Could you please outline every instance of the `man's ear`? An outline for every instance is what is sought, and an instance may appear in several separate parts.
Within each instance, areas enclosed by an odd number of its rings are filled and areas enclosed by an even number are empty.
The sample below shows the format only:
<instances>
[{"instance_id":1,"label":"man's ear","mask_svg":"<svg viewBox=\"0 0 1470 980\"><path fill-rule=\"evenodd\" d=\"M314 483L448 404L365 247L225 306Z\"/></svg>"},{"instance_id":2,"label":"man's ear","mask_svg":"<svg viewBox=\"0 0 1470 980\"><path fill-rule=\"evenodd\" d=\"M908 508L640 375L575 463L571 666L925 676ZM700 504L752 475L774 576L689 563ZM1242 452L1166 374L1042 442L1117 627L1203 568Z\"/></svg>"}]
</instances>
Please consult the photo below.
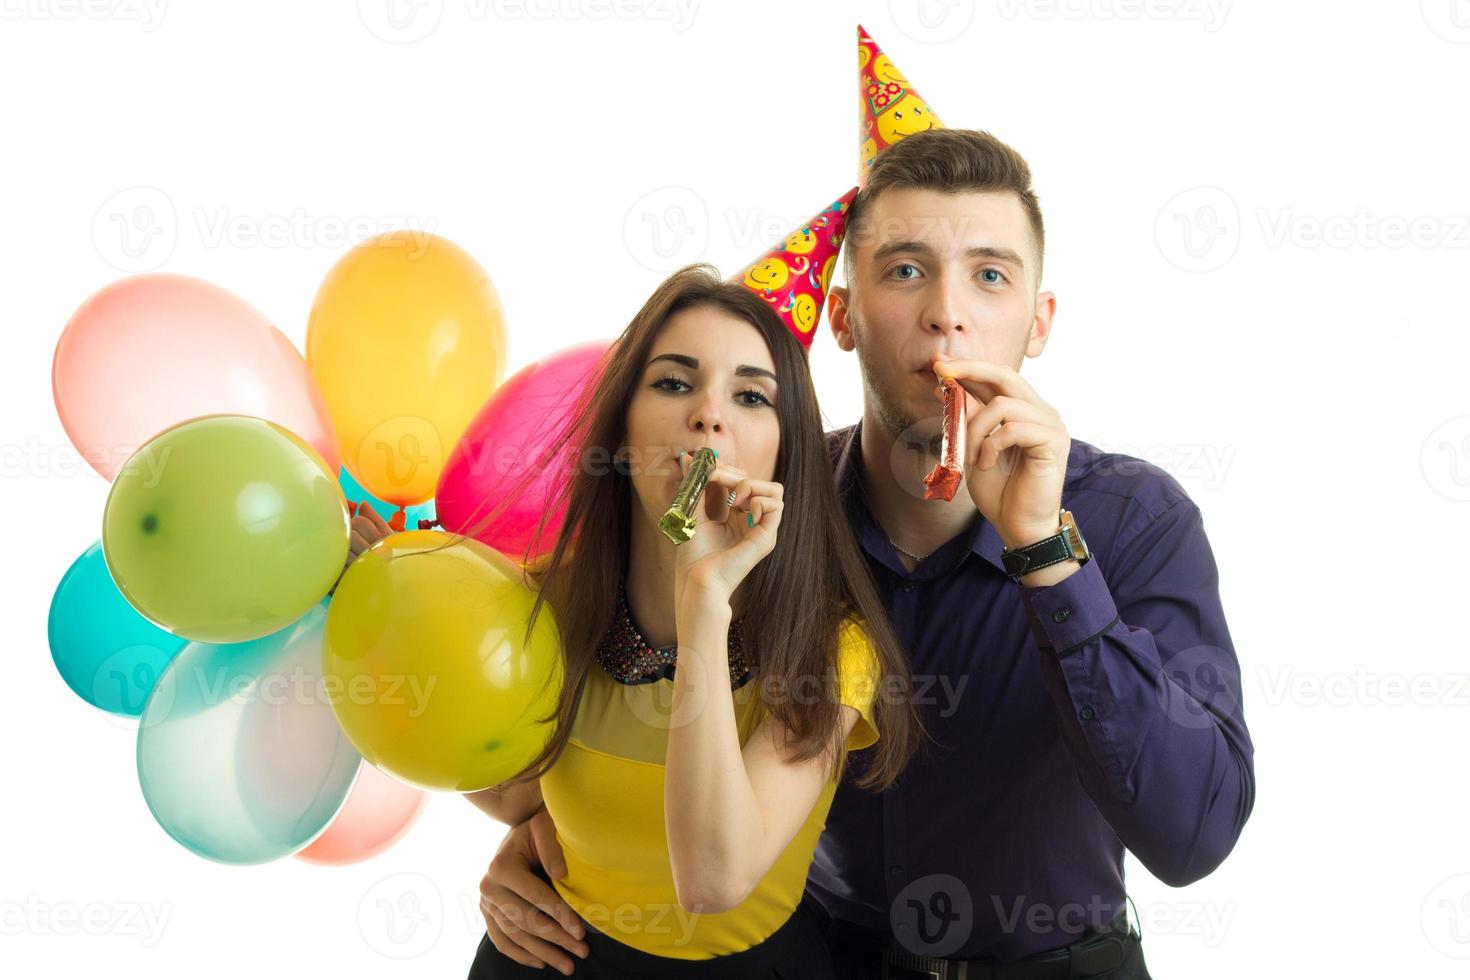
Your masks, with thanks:
<instances>
[{"instance_id":1,"label":"man's ear","mask_svg":"<svg viewBox=\"0 0 1470 980\"><path fill-rule=\"evenodd\" d=\"M1037 294L1035 312L1025 356L1031 358L1040 356L1048 340L1056 308L1056 298L1054 292L1046 291Z\"/></svg>"},{"instance_id":2,"label":"man's ear","mask_svg":"<svg viewBox=\"0 0 1470 980\"><path fill-rule=\"evenodd\" d=\"M855 350L855 342L853 338L849 318L849 307L850 295L849 288L845 286L834 286L828 295L827 312L830 328L837 344L841 350L849 352Z\"/></svg>"}]
</instances>

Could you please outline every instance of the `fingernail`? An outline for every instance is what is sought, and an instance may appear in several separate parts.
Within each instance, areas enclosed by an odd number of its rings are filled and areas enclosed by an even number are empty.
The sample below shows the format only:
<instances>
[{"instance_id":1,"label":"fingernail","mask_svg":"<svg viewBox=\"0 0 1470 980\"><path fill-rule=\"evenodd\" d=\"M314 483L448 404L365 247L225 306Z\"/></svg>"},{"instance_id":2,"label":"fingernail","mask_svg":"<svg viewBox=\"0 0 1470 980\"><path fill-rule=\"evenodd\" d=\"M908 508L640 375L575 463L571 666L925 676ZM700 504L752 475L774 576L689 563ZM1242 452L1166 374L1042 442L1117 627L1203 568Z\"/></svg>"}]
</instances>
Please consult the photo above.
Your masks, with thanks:
<instances>
[{"instance_id":1,"label":"fingernail","mask_svg":"<svg viewBox=\"0 0 1470 980\"><path fill-rule=\"evenodd\" d=\"M747 512L747 522L749 527L753 527L754 523L753 518L753 514Z\"/></svg>"}]
</instances>

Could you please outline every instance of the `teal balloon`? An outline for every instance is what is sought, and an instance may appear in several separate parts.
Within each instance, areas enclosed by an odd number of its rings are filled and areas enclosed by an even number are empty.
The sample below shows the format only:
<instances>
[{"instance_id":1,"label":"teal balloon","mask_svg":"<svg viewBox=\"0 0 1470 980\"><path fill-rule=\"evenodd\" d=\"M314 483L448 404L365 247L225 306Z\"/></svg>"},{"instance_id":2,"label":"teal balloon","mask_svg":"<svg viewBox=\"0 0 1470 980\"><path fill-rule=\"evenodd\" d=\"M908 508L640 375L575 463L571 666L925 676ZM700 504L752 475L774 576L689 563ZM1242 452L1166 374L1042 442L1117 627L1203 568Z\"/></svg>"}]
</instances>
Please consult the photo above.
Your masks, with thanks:
<instances>
[{"instance_id":1,"label":"teal balloon","mask_svg":"<svg viewBox=\"0 0 1470 980\"><path fill-rule=\"evenodd\" d=\"M394 505L377 498L360 485L345 467L341 467L339 473L339 483L347 499L354 504L366 500L375 511L386 521L398 508ZM405 509L405 530L419 530L419 520L435 521L436 517L435 501L432 499Z\"/></svg>"},{"instance_id":2,"label":"teal balloon","mask_svg":"<svg viewBox=\"0 0 1470 980\"><path fill-rule=\"evenodd\" d=\"M160 628L138 613L121 593L108 572L100 539L73 562L54 591L48 618L48 639L54 665L67 685L87 703L119 715L138 717L161 672L188 641Z\"/></svg>"},{"instance_id":3,"label":"teal balloon","mask_svg":"<svg viewBox=\"0 0 1470 980\"><path fill-rule=\"evenodd\" d=\"M187 643L164 671L143 710L138 729L137 764L142 793L157 822L175 841L204 858L231 865L259 864L294 854L322 833L346 801L362 761L335 719L331 698L353 694L327 689L322 682L322 641L328 604L321 602L295 624L259 639L230 644Z\"/></svg>"}]
</instances>

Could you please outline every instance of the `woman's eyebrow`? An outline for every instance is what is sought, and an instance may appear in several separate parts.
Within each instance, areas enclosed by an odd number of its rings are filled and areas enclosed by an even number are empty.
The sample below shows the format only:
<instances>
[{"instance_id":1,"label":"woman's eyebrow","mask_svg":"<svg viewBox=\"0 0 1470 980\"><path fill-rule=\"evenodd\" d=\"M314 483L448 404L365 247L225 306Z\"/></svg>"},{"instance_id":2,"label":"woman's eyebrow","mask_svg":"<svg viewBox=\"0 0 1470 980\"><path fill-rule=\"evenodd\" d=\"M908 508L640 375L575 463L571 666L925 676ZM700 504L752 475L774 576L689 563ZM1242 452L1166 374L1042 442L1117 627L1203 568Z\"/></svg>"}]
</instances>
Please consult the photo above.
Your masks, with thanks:
<instances>
[{"instance_id":1,"label":"woman's eyebrow","mask_svg":"<svg viewBox=\"0 0 1470 980\"><path fill-rule=\"evenodd\" d=\"M662 353L650 359L649 364L662 360L669 360L694 370L699 368L699 360L691 356L677 353ZM749 377L764 377L778 383L778 377L772 372L760 367L749 365L740 365L735 372L736 376Z\"/></svg>"}]
</instances>

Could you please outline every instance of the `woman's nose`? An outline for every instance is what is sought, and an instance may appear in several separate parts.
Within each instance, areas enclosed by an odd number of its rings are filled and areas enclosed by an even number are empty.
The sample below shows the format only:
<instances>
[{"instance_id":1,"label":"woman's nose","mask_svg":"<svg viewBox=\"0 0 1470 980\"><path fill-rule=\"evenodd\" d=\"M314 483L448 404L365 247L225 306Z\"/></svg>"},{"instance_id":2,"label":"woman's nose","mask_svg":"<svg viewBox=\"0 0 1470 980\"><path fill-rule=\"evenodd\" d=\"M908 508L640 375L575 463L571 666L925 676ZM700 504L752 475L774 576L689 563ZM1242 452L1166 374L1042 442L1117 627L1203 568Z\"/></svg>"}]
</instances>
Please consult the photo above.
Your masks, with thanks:
<instances>
[{"instance_id":1,"label":"woman's nose","mask_svg":"<svg viewBox=\"0 0 1470 980\"><path fill-rule=\"evenodd\" d=\"M722 432L724 427L722 417L719 409L713 401L708 401L698 407L691 419L691 424L695 431L707 433L712 432Z\"/></svg>"}]
</instances>

